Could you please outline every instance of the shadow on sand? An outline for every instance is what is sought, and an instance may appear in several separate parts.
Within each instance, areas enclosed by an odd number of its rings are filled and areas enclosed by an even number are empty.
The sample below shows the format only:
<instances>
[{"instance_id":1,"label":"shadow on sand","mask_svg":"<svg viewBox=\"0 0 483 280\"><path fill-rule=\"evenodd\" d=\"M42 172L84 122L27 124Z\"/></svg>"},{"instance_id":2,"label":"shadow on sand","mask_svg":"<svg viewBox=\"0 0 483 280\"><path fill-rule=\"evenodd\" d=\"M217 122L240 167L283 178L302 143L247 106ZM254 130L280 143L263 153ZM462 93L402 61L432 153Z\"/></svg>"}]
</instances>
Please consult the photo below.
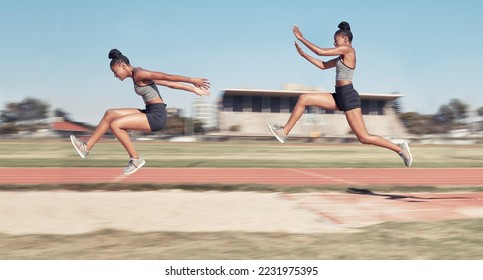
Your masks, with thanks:
<instances>
[{"instance_id":1,"label":"shadow on sand","mask_svg":"<svg viewBox=\"0 0 483 280\"><path fill-rule=\"evenodd\" d=\"M460 197L462 196L454 197L424 197L408 195L397 194L375 193L368 189L350 188L349 187L346 191L347 193L354 194L374 196L377 196L386 197L386 199L395 200L402 200L406 202L423 202L431 200L474 200L474 198L468 197Z\"/></svg>"}]
</instances>

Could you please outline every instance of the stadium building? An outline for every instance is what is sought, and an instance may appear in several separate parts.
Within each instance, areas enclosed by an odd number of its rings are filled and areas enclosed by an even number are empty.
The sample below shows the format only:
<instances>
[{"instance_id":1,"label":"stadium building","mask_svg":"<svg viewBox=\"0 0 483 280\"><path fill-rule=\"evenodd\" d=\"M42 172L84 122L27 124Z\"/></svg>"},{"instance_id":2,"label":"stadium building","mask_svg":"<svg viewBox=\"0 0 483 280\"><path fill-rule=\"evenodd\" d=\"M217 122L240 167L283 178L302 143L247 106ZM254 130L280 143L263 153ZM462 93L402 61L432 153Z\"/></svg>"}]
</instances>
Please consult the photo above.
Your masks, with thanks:
<instances>
[{"instance_id":1,"label":"stadium building","mask_svg":"<svg viewBox=\"0 0 483 280\"><path fill-rule=\"evenodd\" d=\"M299 96L305 93L311 94L322 92L313 89L309 90L294 90L289 88L284 90L231 89L223 89L218 110L218 122L219 134L230 137L256 137L271 136L266 124L268 122L273 122L283 125L287 121L297 102ZM394 109L393 102L403 95L397 94L382 94L360 93L363 116L369 133L393 139L407 139L411 137L399 120ZM344 113L339 111L324 110L317 107L307 107L305 112L290 134L290 138L306 138L342 139L346 141L357 141L346 120Z\"/></svg>"},{"instance_id":2,"label":"stadium building","mask_svg":"<svg viewBox=\"0 0 483 280\"><path fill-rule=\"evenodd\" d=\"M216 127L216 105L209 103L206 101L202 99L196 99L192 104L192 116L194 119L199 121L203 123L203 127L206 129L212 129Z\"/></svg>"}]
</instances>

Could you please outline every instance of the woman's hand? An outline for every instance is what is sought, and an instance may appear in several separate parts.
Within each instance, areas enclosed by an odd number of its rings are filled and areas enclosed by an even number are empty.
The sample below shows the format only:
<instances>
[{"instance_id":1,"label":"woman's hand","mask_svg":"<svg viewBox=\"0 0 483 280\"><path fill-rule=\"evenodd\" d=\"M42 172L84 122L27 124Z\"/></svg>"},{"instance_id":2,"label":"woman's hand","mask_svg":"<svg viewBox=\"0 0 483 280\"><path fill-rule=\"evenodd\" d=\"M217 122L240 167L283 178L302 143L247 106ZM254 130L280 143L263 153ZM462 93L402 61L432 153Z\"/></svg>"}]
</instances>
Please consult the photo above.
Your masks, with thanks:
<instances>
[{"instance_id":1,"label":"woman's hand","mask_svg":"<svg viewBox=\"0 0 483 280\"><path fill-rule=\"evenodd\" d=\"M302 56L304 56L305 53L304 52L300 46L299 46L297 42L295 42L295 46L297 50L298 53Z\"/></svg>"},{"instance_id":2,"label":"woman's hand","mask_svg":"<svg viewBox=\"0 0 483 280\"><path fill-rule=\"evenodd\" d=\"M303 36L297 25L294 25L293 28L293 32L296 37L298 40L302 40L303 38Z\"/></svg>"},{"instance_id":3,"label":"woman's hand","mask_svg":"<svg viewBox=\"0 0 483 280\"><path fill-rule=\"evenodd\" d=\"M197 95L202 97L204 96L208 96L212 94L207 90L205 89L202 89L198 87L194 86L196 87L193 87L193 92Z\"/></svg>"},{"instance_id":4,"label":"woman's hand","mask_svg":"<svg viewBox=\"0 0 483 280\"><path fill-rule=\"evenodd\" d=\"M208 79L198 78L193 78L192 80L192 84L197 88L201 89L202 90L209 90L211 85Z\"/></svg>"},{"instance_id":5,"label":"woman's hand","mask_svg":"<svg viewBox=\"0 0 483 280\"><path fill-rule=\"evenodd\" d=\"M194 78L192 84L194 85L193 92L198 95L202 97L205 96L209 96L210 94L209 90L211 86L210 81L209 83L208 79L198 78Z\"/></svg>"}]
</instances>

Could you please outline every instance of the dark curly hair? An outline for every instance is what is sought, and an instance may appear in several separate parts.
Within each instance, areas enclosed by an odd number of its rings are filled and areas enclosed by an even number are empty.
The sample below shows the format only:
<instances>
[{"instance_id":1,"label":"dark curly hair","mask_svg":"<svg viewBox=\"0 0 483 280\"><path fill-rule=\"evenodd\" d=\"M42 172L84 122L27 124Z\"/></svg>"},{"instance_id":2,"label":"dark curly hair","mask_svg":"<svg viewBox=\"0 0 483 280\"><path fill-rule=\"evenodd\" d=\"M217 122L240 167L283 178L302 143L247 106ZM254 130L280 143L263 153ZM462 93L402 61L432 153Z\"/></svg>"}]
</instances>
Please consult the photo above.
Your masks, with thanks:
<instances>
[{"instance_id":1,"label":"dark curly hair","mask_svg":"<svg viewBox=\"0 0 483 280\"><path fill-rule=\"evenodd\" d=\"M130 65L129 59L125 56L118 50L116 49L111 49L108 55L109 60L110 58L111 60L110 65L111 67L122 62L123 62L128 65Z\"/></svg>"},{"instance_id":2,"label":"dark curly hair","mask_svg":"<svg viewBox=\"0 0 483 280\"><path fill-rule=\"evenodd\" d=\"M336 30L335 36L339 35L340 34L348 37L349 41L352 42L353 38L353 34L352 34L350 26L348 22L342 21L338 26L339 30L337 32Z\"/></svg>"}]
</instances>

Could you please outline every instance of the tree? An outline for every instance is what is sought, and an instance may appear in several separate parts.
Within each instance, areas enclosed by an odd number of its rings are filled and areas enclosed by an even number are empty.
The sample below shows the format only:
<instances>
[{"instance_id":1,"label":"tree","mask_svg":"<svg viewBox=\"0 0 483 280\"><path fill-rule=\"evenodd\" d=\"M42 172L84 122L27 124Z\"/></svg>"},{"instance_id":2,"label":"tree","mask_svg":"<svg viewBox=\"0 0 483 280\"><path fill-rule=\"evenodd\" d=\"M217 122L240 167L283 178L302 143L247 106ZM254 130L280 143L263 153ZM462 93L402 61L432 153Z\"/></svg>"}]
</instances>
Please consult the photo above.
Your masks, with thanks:
<instances>
[{"instance_id":1,"label":"tree","mask_svg":"<svg viewBox=\"0 0 483 280\"><path fill-rule=\"evenodd\" d=\"M464 103L458 99L455 98L450 101L449 105L453 111L455 116L456 121L457 120L461 120L466 118L467 116L468 105Z\"/></svg>"},{"instance_id":2,"label":"tree","mask_svg":"<svg viewBox=\"0 0 483 280\"><path fill-rule=\"evenodd\" d=\"M444 124L448 124L453 122L456 118L456 114L454 110L451 106L447 105L441 105L438 112L434 116L433 118L436 123Z\"/></svg>"},{"instance_id":3,"label":"tree","mask_svg":"<svg viewBox=\"0 0 483 280\"><path fill-rule=\"evenodd\" d=\"M19 121L23 121L44 119L48 116L49 106L48 104L40 100L33 98L27 98L22 101L18 103L11 102L6 105L6 109L2 113L2 120L10 122Z\"/></svg>"},{"instance_id":4,"label":"tree","mask_svg":"<svg viewBox=\"0 0 483 280\"><path fill-rule=\"evenodd\" d=\"M56 117L60 117L64 119L66 121L73 121L70 118L70 113L69 113L62 109L58 108L54 110L54 116Z\"/></svg>"},{"instance_id":5,"label":"tree","mask_svg":"<svg viewBox=\"0 0 483 280\"><path fill-rule=\"evenodd\" d=\"M11 123L15 122L18 118L19 117L15 114L6 110L2 111L1 110L0 117L1 122L10 123Z\"/></svg>"},{"instance_id":6,"label":"tree","mask_svg":"<svg viewBox=\"0 0 483 280\"><path fill-rule=\"evenodd\" d=\"M439 110L434 117L435 123L446 124L451 124L455 121L462 120L467 117L468 105L464 103L458 99L454 98L455 99L451 99L449 103L444 105L440 106Z\"/></svg>"},{"instance_id":7,"label":"tree","mask_svg":"<svg viewBox=\"0 0 483 280\"><path fill-rule=\"evenodd\" d=\"M193 129L195 133L199 133L203 134L205 132L204 123L202 121L195 119L194 122L193 127L194 125Z\"/></svg>"}]
</instances>

